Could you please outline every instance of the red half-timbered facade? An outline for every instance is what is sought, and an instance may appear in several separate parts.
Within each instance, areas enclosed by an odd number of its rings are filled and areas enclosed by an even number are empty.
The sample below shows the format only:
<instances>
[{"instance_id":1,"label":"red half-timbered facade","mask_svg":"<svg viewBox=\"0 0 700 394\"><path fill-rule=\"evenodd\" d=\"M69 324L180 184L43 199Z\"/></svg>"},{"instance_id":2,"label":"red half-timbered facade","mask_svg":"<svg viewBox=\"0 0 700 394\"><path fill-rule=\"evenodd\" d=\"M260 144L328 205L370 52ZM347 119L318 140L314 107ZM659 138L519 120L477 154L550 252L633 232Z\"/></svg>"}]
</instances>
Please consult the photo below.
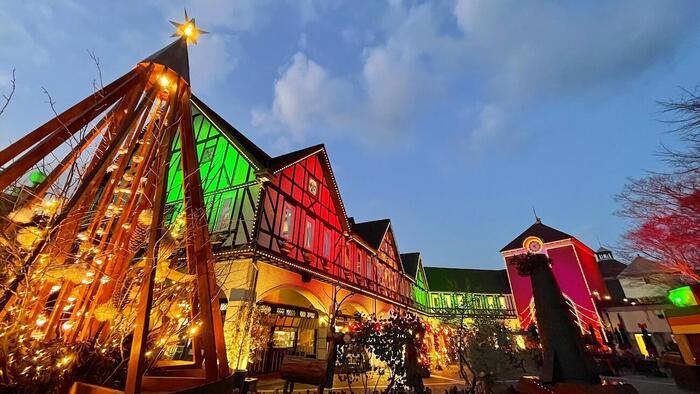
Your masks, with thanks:
<instances>
[{"instance_id":1,"label":"red half-timbered facade","mask_svg":"<svg viewBox=\"0 0 700 394\"><path fill-rule=\"evenodd\" d=\"M354 227L348 219L323 145L317 145L270 160L271 178L265 185L256 247L261 259L298 271L306 278L319 277L326 280L337 281L355 290L386 298L405 307L413 307L410 295L410 281L403 273L394 237L387 220L387 224L378 243L364 238Z\"/></svg>"}]
</instances>

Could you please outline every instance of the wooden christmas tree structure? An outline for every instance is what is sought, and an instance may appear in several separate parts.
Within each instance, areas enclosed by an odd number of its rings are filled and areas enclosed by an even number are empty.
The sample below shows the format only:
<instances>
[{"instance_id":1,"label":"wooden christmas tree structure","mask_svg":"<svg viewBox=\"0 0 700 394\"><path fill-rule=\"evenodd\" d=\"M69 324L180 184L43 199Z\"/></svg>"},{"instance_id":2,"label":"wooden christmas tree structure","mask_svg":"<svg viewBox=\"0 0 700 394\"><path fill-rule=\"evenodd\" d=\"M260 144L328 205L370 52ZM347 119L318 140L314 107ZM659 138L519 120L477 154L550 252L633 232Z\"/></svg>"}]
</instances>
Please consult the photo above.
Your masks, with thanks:
<instances>
[{"instance_id":1,"label":"wooden christmas tree structure","mask_svg":"<svg viewBox=\"0 0 700 394\"><path fill-rule=\"evenodd\" d=\"M219 291L215 277L194 138L190 101L191 93L187 47L201 32L187 15L184 23L176 24L178 39L136 65L132 70L29 133L0 152L0 189L8 206L2 226L3 261L11 261L14 269L2 279L5 285L0 288L0 336L12 333L24 344L32 340L35 358L48 357L40 344L60 342L65 346L82 342L105 354L119 347L128 354L124 392L135 393L157 385L162 392L220 380L229 376L219 302ZM169 212L166 206L167 179L173 145L180 147L184 194L183 212ZM67 368L73 360L69 354L42 364L31 364L21 373L40 376L50 370ZM62 155L44 176L31 176L32 186L22 186L28 176L47 158ZM180 343L191 344L192 360L183 361L171 355ZM1 368L32 357L19 351L3 355ZM144 375L147 368L159 372L161 377ZM74 141L67 150L66 141Z\"/></svg>"}]
</instances>

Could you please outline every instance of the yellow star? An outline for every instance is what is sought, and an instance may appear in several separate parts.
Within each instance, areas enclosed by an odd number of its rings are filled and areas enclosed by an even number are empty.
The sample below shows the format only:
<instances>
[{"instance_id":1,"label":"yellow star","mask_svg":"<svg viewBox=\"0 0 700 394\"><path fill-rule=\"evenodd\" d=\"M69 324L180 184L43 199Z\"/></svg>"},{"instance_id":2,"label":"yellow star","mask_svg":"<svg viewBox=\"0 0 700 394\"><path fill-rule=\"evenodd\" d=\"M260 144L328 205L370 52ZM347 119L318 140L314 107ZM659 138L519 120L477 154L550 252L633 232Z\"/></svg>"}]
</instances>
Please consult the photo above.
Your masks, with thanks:
<instances>
[{"instance_id":1,"label":"yellow star","mask_svg":"<svg viewBox=\"0 0 700 394\"><path fill-rule=\"evenodd\" d=\"M188 43L197 44L197 39L200 34L208 34L209 32L202 30L198 29L195 22L194 18L190 19L187 14L187 12L185 9L185 21L181 23L170 21L171 24L176 27L176 31L170 37L184 37Z\"/></svg>"}]
</instances>

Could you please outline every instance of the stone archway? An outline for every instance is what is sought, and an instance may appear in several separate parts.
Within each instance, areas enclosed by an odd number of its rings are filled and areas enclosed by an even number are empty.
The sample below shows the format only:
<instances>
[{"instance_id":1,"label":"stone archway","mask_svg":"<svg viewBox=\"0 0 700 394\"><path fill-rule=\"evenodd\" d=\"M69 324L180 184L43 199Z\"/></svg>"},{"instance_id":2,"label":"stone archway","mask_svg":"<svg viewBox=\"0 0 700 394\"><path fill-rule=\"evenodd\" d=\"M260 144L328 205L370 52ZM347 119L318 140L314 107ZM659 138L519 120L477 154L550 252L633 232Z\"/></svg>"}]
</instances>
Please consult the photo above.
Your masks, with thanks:
<instances>
[{"instance_id":1,"label":"stone archway","mask_svg":"<svg viewBox=\"0 0 700 394\"><path fill-rule=\"evenodd\" d=\"M341 313L347 316L353 316L357 313L365 316L369 316L369 311L361 303L354 301L349 300L343 304L340 310Z\"/></svg>"},{"instance_id":2,"label":"stone archway","mask_svg":"<svg viewBox=\"0 0 700 394\"><path fill-rule=\"evenodd\" d=\"M301 307L314 309L321 314L327 314L327 307L314 293L303 287L295 285L283 284L267 290L258 296L256 302L267 302L279 304L284 304Z\"/></svg>"}]
</instances>

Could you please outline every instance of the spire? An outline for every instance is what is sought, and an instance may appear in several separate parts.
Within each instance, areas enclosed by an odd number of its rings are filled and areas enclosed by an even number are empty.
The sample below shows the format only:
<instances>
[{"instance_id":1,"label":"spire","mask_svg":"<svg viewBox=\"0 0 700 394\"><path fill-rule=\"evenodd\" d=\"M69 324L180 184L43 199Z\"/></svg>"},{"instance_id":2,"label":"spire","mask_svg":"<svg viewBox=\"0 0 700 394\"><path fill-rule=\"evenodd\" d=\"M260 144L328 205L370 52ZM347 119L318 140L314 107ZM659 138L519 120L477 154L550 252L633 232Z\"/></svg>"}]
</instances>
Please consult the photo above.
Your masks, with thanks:
<instances>
[{"instance_id":1,"label":"spire","mask_svg":"<svg viewBox=\"0 0 700 394\"><path fill-rule=\"evenodd\" d=\"M208 34L209 32L199 29L196 25L195 18L189 18L186 10L184 10L185 18L183 23L171 21L169 22L177 28L171 37L179 37L177 40L164 48L154 53L142 61L142 63L156 63L164 66L176 73L190 85L189 67L188 52L187 47L188 43L192 43L196 45L198 36L202 34Z\"/></svg>"},{"instance_id":2,"label":"spire","mask_svg":"<svg viewBox=\"0 0 700 394\"><path fill-rule=\"evenodd\" d=\"M535 219L535 223L537 224L541 223L541 218L539 217L538 216L534 206L532 208Z\"/></svg>"},{"instance_id":3,"label":"spire","mask_svg":"<svg viewBox=\"0 0 700 394\"><path fill-rule=\"evenodd\" d=\"M144 59L141 63L156 63L164 66L176 73L190 85L189 64L188 57L187 42L184 37L180 37L180 38Z\"/></svg>"}]
</instances>

